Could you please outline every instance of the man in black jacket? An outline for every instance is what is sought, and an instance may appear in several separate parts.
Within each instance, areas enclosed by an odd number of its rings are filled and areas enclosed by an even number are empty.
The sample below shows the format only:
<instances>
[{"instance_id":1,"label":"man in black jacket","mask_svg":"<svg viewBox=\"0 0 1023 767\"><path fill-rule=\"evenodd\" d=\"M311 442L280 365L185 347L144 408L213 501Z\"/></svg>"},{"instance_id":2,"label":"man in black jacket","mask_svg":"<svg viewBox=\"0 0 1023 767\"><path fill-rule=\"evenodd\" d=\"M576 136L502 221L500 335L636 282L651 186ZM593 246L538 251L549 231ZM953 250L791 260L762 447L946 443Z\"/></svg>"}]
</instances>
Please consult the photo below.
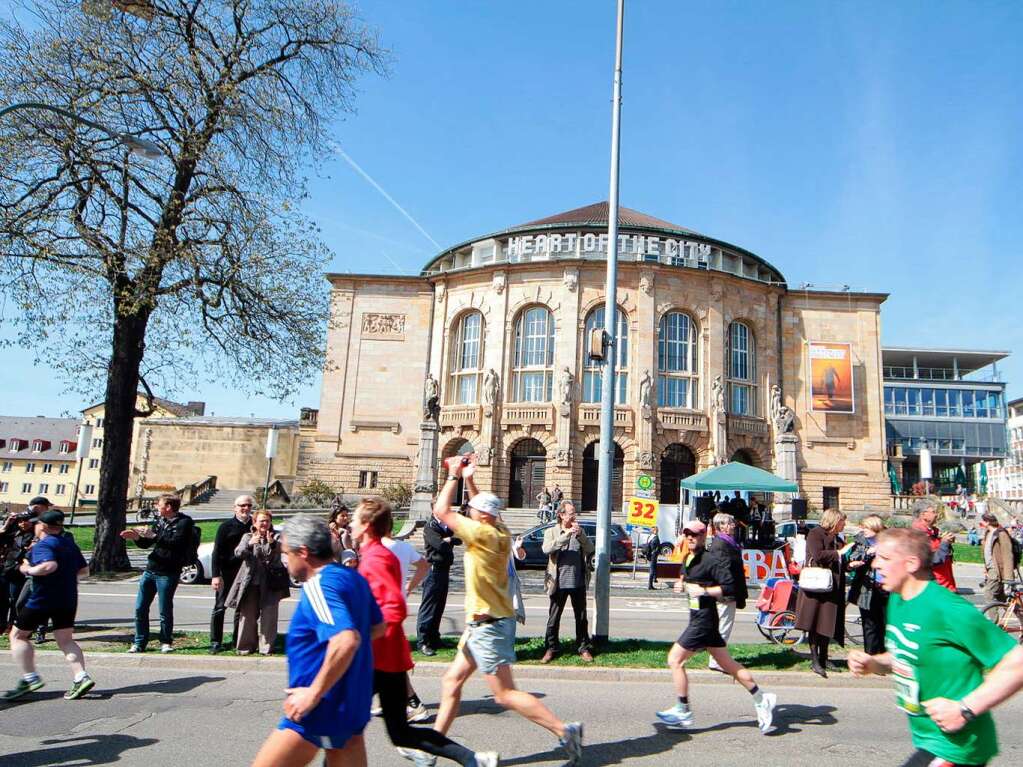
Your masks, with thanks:
<instances>
[{"instance_id":1,"label":"man in black jacket","mask_svg":"<svg viewBox=\"0 0 1023 767\"><path fill-rule=\"evenodd\" d=\"M216 654L222 650L224 625L227 598L241 565L241 559L235 556L235 550L242 538L252 530L251 514L254 504L253 496L243 495L236 498L234 505L234 516L220 525L217 531L211 556L211 585L215 593L215 604L211 615L210 632L210 654Z\"/></svg>"},{"instance_id":2,"label":"man in black jacket","mask_svg":"<svg viewBox=\"0 0 1023 767\"><path fill-rule=\"evenodd\" d=\"M0 564L0 631L5 632L15 622L17 610L16 606L26 579L18 568L35 538L34 526L37 518L37 511L30 505L24 512L8 515L0 532L0 550L3 554ZM49 509L48 505L43 510Z\"/></svg>"},{"instance_id":3,"label":"man in black jacket","mask_svg":"<svg viewBox=\"0 0 1023 767\"><path fill-rule=\"evenodd\" d=\"M731 577L732 585L717 602L717 609L719 620L719 632L727 645L734 625L736 610L744 608L748 597L745 570L742 558L742 549L736 536L736 520L731 514L719 513L713 517L714 536L708 548L711 555L727 562ZM715 659L711 658L708 665L711 670L723 671Z\"/></svg>"},{"instance_id":4,"label":"man in black jacket","mask_svg":"<svg viewBox=\"0 0 1023 767\"><path fill-rule=\"evenodd\" d=\"M448 594L450 569L454 560L453 547L462 542L454 536L452 531L432 516L423 531L425 550L425 557L430 564L431 568L423 583L423 593L417 620L417 631L419 651L428 656L433 656L440 645L440 625L446 604Z\"/></svg>"},{"instance_id":5,"label":"man in black jacket","mask_svg":"<svg viewBox=\"0 0 1023 767\"><path fill-rule=\"evenodd\" d=\"M180 497L168 494L157 498L156 507L159 517L152 525L127 529L120 534L124 539L135 541L140 548L153 548L149 554L146 568L139 581L135 613L135 638L129 652L144 652L149 639L149 613L154 597L159 597L161 653L173 652L173 600L182 568L188 563L192 553L194 522L191 517L180 513Z\"/></svg>"}]
</instances>

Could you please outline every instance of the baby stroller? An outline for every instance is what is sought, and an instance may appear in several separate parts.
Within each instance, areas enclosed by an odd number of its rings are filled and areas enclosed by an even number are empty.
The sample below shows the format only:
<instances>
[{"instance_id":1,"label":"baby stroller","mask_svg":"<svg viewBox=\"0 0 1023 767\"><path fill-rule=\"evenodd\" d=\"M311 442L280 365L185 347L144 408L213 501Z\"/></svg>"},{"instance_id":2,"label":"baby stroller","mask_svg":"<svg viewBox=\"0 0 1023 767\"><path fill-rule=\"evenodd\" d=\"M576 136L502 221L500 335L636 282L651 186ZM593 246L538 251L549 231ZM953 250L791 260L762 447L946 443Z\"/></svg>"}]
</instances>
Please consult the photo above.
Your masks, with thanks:
<instances>
[{"instance_id":1,"label":"baby stroller","mask_svg":"<svg viewBox=\"0 0 1023 767\"><path fill-rule=\"evenodd\" d=\"M795 609L798 592L797 582L788 578L774 577L766 580L756 604L758 612L756 620L757 628L764 637L773 643L785 646L794 646L805 641L805 633L795 627L796 620Z\"/></svg>"}]
</instances>

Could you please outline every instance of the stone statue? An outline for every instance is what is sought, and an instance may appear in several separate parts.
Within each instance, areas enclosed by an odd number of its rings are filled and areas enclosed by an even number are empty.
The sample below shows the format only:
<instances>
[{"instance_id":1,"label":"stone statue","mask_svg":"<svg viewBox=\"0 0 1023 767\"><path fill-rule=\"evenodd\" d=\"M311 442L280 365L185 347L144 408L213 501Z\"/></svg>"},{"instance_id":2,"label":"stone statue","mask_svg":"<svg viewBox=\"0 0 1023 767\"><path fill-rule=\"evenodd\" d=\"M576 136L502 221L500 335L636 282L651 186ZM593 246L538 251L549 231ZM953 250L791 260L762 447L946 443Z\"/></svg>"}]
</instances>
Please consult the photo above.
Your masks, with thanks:
<instances>
[{"instance_id":1,"label":"stone statue","mask_svg":"<svg viewBox=\"0 0 1023 767\"><path fill-rule=\"evenodd\" d=\"M719 375L714 378L712 385L712 402L713 412L719 415L723 415L725 411L724 387L722 381L722 377Z\"/></svg>"},{"instance_id":2,"label":"stone statue","mask_svg":"<svg viewBox=\"0 0 1023 767\"><path fill-rule=\"evenodd\" d=\"M781 388L777 384L771 385L770 396L769 415L773 423L777 423L778 415L782 406Z\"/></svg>"},{"instance_id":3,"label":"stone statue","mask_svg":"<svg viewBox=\"0 0 1023 767\"><path fill-rule=\"evenodd\" d=\"M483 383L482 400L484 405L492 406L498 402L500 385L499 376L494 369L490 368L484 376Z\"/></svg>"},{"instance_id":4,"label":"stone statue","mask_svg":"<svg viewBox=\"0 0 1023 767\"><path fill-rule=\"evenodd\" d=\"M771 386L770 412L769 414L776 437L780 435L793 432L794 427L794 412L787 406L781 403L781 388L777 385Z\"/></svg>"},{"instance_id":5,"label":"stone statue","mask_svg":"<svg viewBox=\"0 0 1023 767\"><path fill-rule=\"evenodd\" d=\"M439 420L440 408L439 402L440 394L439 384L432 374L428 373L425 380L424 391L424 407L423 414L424 420L431 420L435 421Z\"/></svg>"},{"instance_id":6,"label":"stone statue","mask_svg":"<svg viewBox=\"0 0 1023 767\"><path fill-rule=\"evenodd\" d=\"M652 395L653 383L650 370L646 368L639 384L639 395L640 407L645 410L649 410L652 406Z\"/></svg>"},{"instance_id":7,"label":"stone statue","mask_svg":"<svg viewBox=\"0 0 1023 767\"><path fill-rule=\"evenodd\" d=\"M558 378L558 399L561 404L565 406L571 406L573 399L573 394L574 376L570 370L566 365L562 370Z\"/></svg>"}]
</instances>

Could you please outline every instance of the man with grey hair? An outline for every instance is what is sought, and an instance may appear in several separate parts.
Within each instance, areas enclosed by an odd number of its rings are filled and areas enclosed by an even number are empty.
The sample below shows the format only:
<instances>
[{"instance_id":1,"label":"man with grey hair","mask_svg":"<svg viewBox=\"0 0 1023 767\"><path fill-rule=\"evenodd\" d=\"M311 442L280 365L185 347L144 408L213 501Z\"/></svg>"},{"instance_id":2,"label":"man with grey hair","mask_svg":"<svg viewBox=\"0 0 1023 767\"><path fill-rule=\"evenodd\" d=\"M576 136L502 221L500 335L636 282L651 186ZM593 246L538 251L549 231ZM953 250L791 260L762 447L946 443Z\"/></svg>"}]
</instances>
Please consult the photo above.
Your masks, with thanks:
<instances>
[{"instance_id":1,"label":"man with grey hair","mask_svg":"<svg viewBox=\"0 0 1023 767\"><path fill-rule=\"evenodd\" d=\"M742 559L742 549L735 534L736 530L736 519L730 514L721 512L715 515L712 520L714 536L708 548L711 555L727 563L733 585L731 593L724 593L716 604L719 621L719 631L723 640L727 644L734 626L736 611L744 607L748 596L745 571ZM713 656L708 665L711 670L724 672Z\"/></svg>"},{"instance_id":2,"label":"man with grey hair","mask_svg":"<svg viewBox=\"0 0 1023 767\"><path fill-rule=\"evenodd\" d=\"M366 580L353 569L335 563L331 533L325 520L300 513L283 525L283 547L291 577L303 583L301 597L291 620L287 637L288 685L282 720L264 743L254 760L253 767L302 767L310 763L321 749L326 750L326 765L367 764L363 731L369 721L374 678L371 642L385 631L383 617Z\"/></svg>"},{"instance_id":3,"label":"man with grey hair","mask_svg":"<svg viewBox=\"0 0 1023 767\"><path fill-rule=\"evenodd\" d=\"M254 507L254 498L250 495L241 495L236 498L234 504L234 516L220 525L217 531L211 556L211 586L215 593L215 601L211 616L210 629L210 653L215 654L222 651L225 613L227 609L226 602L241 565L241 558L235 555L235 551L242 538L252 530L251 514ZM237 628L237 610L235 623Z\"/></svg>"}]
</instances>

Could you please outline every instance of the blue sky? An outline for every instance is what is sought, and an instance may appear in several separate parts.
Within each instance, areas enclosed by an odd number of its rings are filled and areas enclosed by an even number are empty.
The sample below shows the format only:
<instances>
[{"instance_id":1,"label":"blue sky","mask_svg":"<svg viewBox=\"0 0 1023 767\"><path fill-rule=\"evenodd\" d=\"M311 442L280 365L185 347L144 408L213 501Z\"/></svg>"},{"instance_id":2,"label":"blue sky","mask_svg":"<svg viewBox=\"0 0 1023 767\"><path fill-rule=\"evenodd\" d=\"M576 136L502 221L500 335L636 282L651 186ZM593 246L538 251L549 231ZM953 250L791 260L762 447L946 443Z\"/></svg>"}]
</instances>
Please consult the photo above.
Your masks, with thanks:
<instances>
[{"instance_id":1,"label":"blue sky","mask_svg":"<svg viewBox=\"0 0 1023 767\"><path fill-rule=\"evenodd\" d=\"M1022 90L1023 4L1014 2L693 2L634 0L627 2L622 140L621 203L746 248L778 266L793 287L805 282L892 293L882 312L885 344L1015 350L999 368L1012 396L1023 394L1023 316L1014 300L1023 275L1019 260L1023 234ZM442 246L602 199L607 195L615 1L559 2L377 1L358 4L364 20L377 27L394 60L390 77L362 79L357 112L336 125L334 135L344 150ZM328 271L416 274L437 248L346 162L339 160L317 170L307 207L335 254ZM15 379L4 410L54 415L84 404L39 370ZM248 397L240 414L237 393L212 386L172 393L182 399L204 399L216 414L294 415L300 405L318 406L318 378L290 404ZM29 356L5 351L22 370L32 364Z\"/></svg>"}]
</instances>

